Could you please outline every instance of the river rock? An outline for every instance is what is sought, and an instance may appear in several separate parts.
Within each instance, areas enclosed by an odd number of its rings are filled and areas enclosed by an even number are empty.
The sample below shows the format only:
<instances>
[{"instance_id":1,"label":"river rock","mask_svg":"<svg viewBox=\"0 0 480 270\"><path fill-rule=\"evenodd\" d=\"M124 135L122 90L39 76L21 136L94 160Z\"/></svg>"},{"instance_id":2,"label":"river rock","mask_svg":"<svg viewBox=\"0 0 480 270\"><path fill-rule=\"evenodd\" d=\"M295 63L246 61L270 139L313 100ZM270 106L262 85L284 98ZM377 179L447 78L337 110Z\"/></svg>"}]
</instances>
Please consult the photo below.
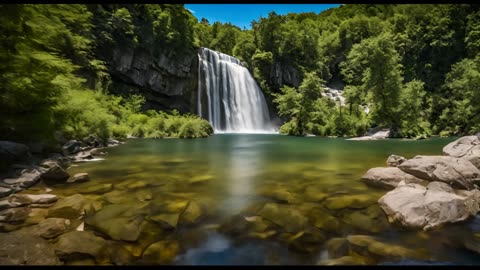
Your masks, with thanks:
<instances>
[{"instance_id":1,"label":"river rock","mask_svg":"<svg viewBox=\"0 0 480 270\"><path fill-rule=\"evenodd\" d=\"M329 198L325 201L325 205L327 209L333 210L337 210L346 208L359 209L365 208L375 203L376 199L367 194L357 194L353 195L334 196Z\"/></svg>"},{"instance_id":2,"label":"river rock","mask_svg":"<svg viewBox=\"0 0 480 270\"><path fill-rule=\"evenodd\" d=\"M331 238L327 243L327 247L328 255L330 259L341 258L339 257L347 256L349 253L349 243L346 238Z\"/></svg>"},{"instance_id":3,"label":"river rock","mask_svg":"<svg viewBox=\"0 0 480 270\"><path fill-rule=\"evenodd\" d=\"M321 208L315 207L308 214L308 216L311 221L315 227L324 231L335 233L339 230L340 224L336 217L332 216L331 214Z\"/></svg>"},{"instance_id":4,"label":"river rock","mask_svg":"<svg viewBox=\"0 0 480 270\"><path fill-rule=\"evenodd\" d=\"M0 265L56 265L60 264L52 246L44 239L38 236L17 232L13 232L11 233L0 233Z\"/></svg>"},{"instance_id":5,"label":"river rock","mask_svg":"<svg viewBox=\"0 0 480 270\"><path fill-rule=\"evenodd\" d=\"M201 206L196 202L194 201L189 201L189 202L184 211L181 215L180 218L180 223L183 225L191 225L197 223L201 218L204 213Z\"/></svg>"},{"instance_id":6,"label":"river rock","mask_svg":"<svg viewBox=\"0 0 480 270\"><path fill-rule=\"evenodd\" d=\"M455 190L445 183L439 182L432 182L426 187L416 184L402 184L379 199L380 206L392 221L396 221L406 227L419 228L426 230L439 226L445 223L452 223L465 220L470 216L475 215L479 211L480 195L480 191L476 190L471 191L461 190Z\"/></svg>"},{"instance_id":7,"label":"river rock","mask_svg":"<svg viewBox=\"0 0 480 270\"><path fill-rule=\"evenodd\" d=\"M22 160L27 158L30 157L29 149L26 145L9 141L0 141L0 160L11 161Z\"/></svg>"},{"instance_id":8,"label":"river rock","mask_svg":"<svg viewBox=\"0 0 480 270\"><path fill-rule=\"evenodd\" d=\"M29 215L30 211L30 207L14 207L16 208L11 208L1 211L0 212L0 221L3 222L21 222L27 219Z\"/></svg>"},{"instance_id":9,"label":"river rock","mask_svg":"<svg viewBox=\"0 0 480 270\"><path fill-rule=\"evenodd\" d=\"M393 189L398 186L401 181L405 181L407 183L415 183L425 185L429 183L426 181L404 172L396 167L377 167L369 169L362 177L361 180L368 185L375 187L386 189Z\"/></svg>"},{"instance_id":10,"label":"river rock","mask_svg":"<svg viewBox=\"0 0 480 270\"><path fill-rule=\"evenodd\" d=\"M257 213L262 217L282 227L285 232L296 233L303 230L308 220L301 212L294 207L288 205L284 205L273 203L268 203Z\"/></svg>"},{"instance_id":11,"label":"river rock","mask_svg":"<svg viewBox=\"0 0 480 270\"><path fill-rule=\"evenodd\" d=\"M68 260L68 256L76 254L81 254L90 256L94 258L96 262L100 263L104 262L108 260L108 253L107 249L106 242L103 238L96 236L91 232L87 231L72 231L62 235L58 237L58 240L54 248L57 255L64 260Z\"/></svg>"},{"instance_id":12,"label":"river rock","mask_svg":"<svg viewBox=\"0 0 480 270\"><path fill-rule=\"evenodd\" d=\"M443 149L443 154L446 155L458 158L464 158L468 160L475 166L480 169L480 138L477 136L466 136L460 138L453 142L447 145Z\"/></svg>"},{"instance_id":13,"label":"river rock","mask_svg":"<svg viewBox=\"0 0 480 270\"><path fill-rule=\"evenodd\" d=\"M388 157L386 162L388 167L396 167L405 161L407 160L403 157L398 155L395 155L393 154Z\"/></svg>"},{"instance_id":14,"label":"river rock","mask_svg":"<svg viewBox=\"0 0 480 270\"><path fill-rule=\"evenodd\" d=\"M421 156L419 155L402 163L398 168L405 172L413 175L419 178L431 181L438 181L453 185L455 187L469 190L474 188L474 182L480 180L480 171L472 163L465 159L446 156Z\"/></svg>"},{"instance_id":15,"label":"river rock","mask_svg":"<svg viewBox=\"0 0 480 270\"><path fill-rule=\"evenodd\" d=\"M60 200L52 207L48 211L48 217L56 217L70 219L76 219L83 215L85 201L83 196L79 194L75 194L64 198Z\"/></svg>"},{"instance_id":16,"label":"river rock","mask_svg":"<svg viewBox=\"0 0 480 270\"><path fill-rule=\"evenodd\" d=\"M104 207L94 215L86 218L85 222L99 231L107 235L112 239L117 240L132 241L136 241L140 234L140 226L143 220L143 218L148 212L148 204L131 206L126 204L112 204Z\"/></svg>"},{"instance_id":17,"label":"river rock","mask_svg":"<svg viewBox=\"0 0 480 270\"><path fill-rule=\"evenodd\" d=\"M177 228L178 222L180 217L180 213L163 213L159 214L153 215L147 217L148 219L152 221L160 224L163 225L163 228L168 229L173 229Z\"/></svg>"},{"instance_id":18,"label":"river rock","mask_svg":"<svg viewBox=\"0 0 480 270\"><path fill-rule=\"evenodd\" d=\"M41 179L42 173L37 170L33 168L29 168L22 171L21 175L17 178L4 179L3 182L13 187L17 187L21 189L23 188L27 188L35 184Z\"/></svg>"},{"instance_id":19,"label":"river rock","mask_svg":"<svg viewBox=\"0 0 480 270\"><path fill-rule=\"evenodd\" d=\"M48 166L48 169L44 172L42 174L42 179L46 181L49 184L60 183L65 181L71 176L57 163L59 162L49 162L47 166Z\"/></svg>"},{"instance_id":20,"label":"river rock","mask_svg":"<svg viewBox=\"0 0 480 270\"><path fill-rule=\"evenodd\" d=\"M14 189L0 186L0 198L3 197L7 196L11 194L16 190Z\"/></svg>"},{"instance_id":21,"label":"river rock","mask_svg":"<svg viewBox=\"0 0 480 270\"><path fill-rule=\"evenodd\" d=\"M350 247L350 254L353 252L360 255L365 257L370 258L377 262L380 261L390 261L406 259L412 258L419 259L426 255L422 252L414 250L395 244L385 243L380 241L375 237L367 235L351 235L347 237Z\"/></svg>"},{"instance_id":22,"label":"river rock","mask_svg":"<svg viewBox=\"0 0 480 270\"><path fill-rule=\"evenodd\" d=\"M90 180L88 173L78 173L74 175L73 178L68 180L67 182L70 183L81 183L86 182Z\"/></svg>"},{"instance_id":23,"label":"river rock","mask_svg":"<svg viewBox=\"0 0 480 270\"><path fill-rule=\"evenodd\" d=\"M367 263L365 259L359 256L343 256L343 257L332 259L322 260L317 263L317 265L325 265L329 266L336 265L367 265Z\"/></svg>"},{"instance_id":24,"label":"river rock","mask_svg":"<svg viewBox=\"0 0 480 270\"><path fill-rule=\"evenodd\" d=\"M76 140L71 140L69 141L63 145L63 151L65 155L69 155L74 154L80 151L80 150L83 145L82 143Z\"/></svg>"},{"instance_id":25,"label":"river rock","mask_svg":"<svg viewBox=\"0 0 480 270\"><path fill-rule=\"evenodd\" d=\"M113 189L113 184L109 183L111 184L95 184L86 188L85 190L81 191L80 192L84 194L103 194L109 192Z\"/></svg>"},{"instance_id":26,"label":"river rock","mask_svg":"<svg viewBox=\"0 0 480 270\"><path fill-rule=\"evenodd\" d=\"M178 242L171 240L165 240L154 243L147 247L142 256L142 262L148 264L168 264L172 263L180 249Z\"/></svg>"},{"instance_id":27,"label":"river rock","mask_svg":"<svg viewBox=\"0 0 480 270\"><path fill-rule=\"evenodd\" d=\"M31 226L22 228L21 231L31 234L39 236L46 239L54 238L66 232L70 227L71 222L67 219L59 218L48 218L35 225Z\"/></svg>"},{"instance_id":28,"label":"river rock","mask_svg":"<svg viewBox=\"0 0 480 270\"><path fill-rule=\"evenodd\" d=\"M9 196L8 201L11 203L18 205L22 205L43 204L51 204L55 203L58 199L56 195L52 194L40 194L36 195L30 194L13 194Z\"/></svg>"}]
</instances>

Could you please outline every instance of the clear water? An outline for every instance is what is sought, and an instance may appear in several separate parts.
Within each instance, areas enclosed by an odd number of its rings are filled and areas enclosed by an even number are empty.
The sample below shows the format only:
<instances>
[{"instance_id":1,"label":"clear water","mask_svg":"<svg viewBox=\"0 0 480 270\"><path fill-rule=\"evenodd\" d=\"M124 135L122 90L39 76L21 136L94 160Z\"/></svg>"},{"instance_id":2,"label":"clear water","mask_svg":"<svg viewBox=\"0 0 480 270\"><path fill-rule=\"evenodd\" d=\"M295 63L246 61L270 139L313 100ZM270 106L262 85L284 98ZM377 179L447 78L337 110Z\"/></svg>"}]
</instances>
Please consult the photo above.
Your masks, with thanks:
<instances>
[{"instance_id":1,"label":"clear water","mask_svg":"<svg viewBox=\"0 0 480 270\"><path fill-rule=\"evenodd\" d=\"M429 155L440 155L442 147L456 138L433 138L419 141L403 140L361 141L349 141L341 138L297 137L274 135L217 134L210 137L201 139L133 139L118 147L108 148L104 160L78 164L70 169L70 173L87 172L91 178L91 182L54 187L52 192L61 195L81 193L89 186L108 183L112 183L119 193L115 197L122 203L159 205L151 211L167 211L165 204L186 202L194 200L200 203L205 210L199 223L168 232L160 228L157 236L154 230L134 243L123 243L126 247L147 245L165 237L179 242L180 249L171 263L176 264L314 264L320 259L326 257L325 244L330 238L358 234L374 235L386 243L398 244L426 254L418 262L454 264L480 264L477 254L463 248L463 240L480 230L479 219L474 219L458 224L449 225L432 232L409 231L388 223L376 202L367 209L374 214L375 221L370 220L363 207L334 210L326 208L328 198L355 195L365 195L375 201L387 191L368 187L360 181L361 176L371 167L385 166L385 162L390 153L410 158L418 154ZM276 235L266 238L247 236L247 232L218 229L239 225L224 225L235 216L252 217L268 202L302 213L308 219L307 224L314 222L311 209L318 208L338 220L337 229L328 231L314 231L322 236L318 239L284 241L285 235L277 231ZM145 202L139 201L137 193L143 190L152 193L152 199ZM104 205L110 204L105 195L88 195L88 199L104 201ZM123 184L143 182L143 186L120 189ZM376 263L397 264L402 262L384 260ZM318 200L312 197L325 193L326 199ZM406 258L405 264L415 264L414 258ZM145 220L152 229L159 226ZM286 220L287 226L296 220ZM135 265L137 257L130 262Z\"/></svg>"}]
</instances>

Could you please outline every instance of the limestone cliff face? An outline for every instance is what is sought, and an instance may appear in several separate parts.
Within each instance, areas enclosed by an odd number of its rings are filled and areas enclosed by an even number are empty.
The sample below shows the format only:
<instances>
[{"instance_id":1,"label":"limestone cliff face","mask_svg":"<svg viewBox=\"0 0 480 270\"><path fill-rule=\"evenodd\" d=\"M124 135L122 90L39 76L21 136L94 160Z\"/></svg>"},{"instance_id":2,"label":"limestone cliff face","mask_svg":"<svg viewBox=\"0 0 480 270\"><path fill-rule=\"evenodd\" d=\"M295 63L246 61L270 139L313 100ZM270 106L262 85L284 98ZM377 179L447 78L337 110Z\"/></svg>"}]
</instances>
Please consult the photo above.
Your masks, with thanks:
<instances>
[{"instance_id":1,"label":"limestone cliff face","mask_svg":"<svg viewBox=\"0 0 480 270\"><path fill-rule=\"evenodd\" d=\"M138 48L112 48L110 55L110 59L106 59L112 81L110 88L111 92L117 94L140 94L146 97L145 109L158 109L163 110L176 109L183 113L189 112L193 112L196 107L196 95L198 71L198 59L196 50L186 54L179 55L175 55L160 53L156 57L151 50Z\"/></svg>"},{"instance_id":2,"label":"limestone cliff face","mask_svg":"<svg viewBox=\"0 0 480 270\"><path fill-rule=\"evenodd\" d=\"M294 67L292 65L279 63L280 62L276 62L271 65L270 78L273 87L277 91L285 84L294 87L298 87L302 80L302 76L300 72Z\"/></svg>"}]
</instances>

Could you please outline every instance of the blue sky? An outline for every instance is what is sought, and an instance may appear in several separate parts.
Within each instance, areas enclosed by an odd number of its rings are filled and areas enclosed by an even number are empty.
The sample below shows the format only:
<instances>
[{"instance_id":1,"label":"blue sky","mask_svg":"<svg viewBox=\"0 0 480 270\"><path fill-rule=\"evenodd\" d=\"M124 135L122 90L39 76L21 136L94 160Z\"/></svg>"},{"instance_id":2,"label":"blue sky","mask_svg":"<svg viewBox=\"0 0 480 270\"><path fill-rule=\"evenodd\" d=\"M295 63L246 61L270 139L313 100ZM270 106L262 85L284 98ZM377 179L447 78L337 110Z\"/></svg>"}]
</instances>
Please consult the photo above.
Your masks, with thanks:
<instances>
[{"instance_id":1,"label":"blue sky","mask_svg":"<svg viewBox=\"0 0 480 270\"><path fill-rule=\"evenodd\" d=\"M267 17L269 12L274 11L278 14L283 15L289 13L313 12L317 13L333 7L337 7L341 4L184 4L185 8L189 9L198 19L205 18L212 24L216 21L224 23L229 22L242 28L251 29L250 22L253 20L257 20L261 17Z\"/></svg>"}]
</instances>

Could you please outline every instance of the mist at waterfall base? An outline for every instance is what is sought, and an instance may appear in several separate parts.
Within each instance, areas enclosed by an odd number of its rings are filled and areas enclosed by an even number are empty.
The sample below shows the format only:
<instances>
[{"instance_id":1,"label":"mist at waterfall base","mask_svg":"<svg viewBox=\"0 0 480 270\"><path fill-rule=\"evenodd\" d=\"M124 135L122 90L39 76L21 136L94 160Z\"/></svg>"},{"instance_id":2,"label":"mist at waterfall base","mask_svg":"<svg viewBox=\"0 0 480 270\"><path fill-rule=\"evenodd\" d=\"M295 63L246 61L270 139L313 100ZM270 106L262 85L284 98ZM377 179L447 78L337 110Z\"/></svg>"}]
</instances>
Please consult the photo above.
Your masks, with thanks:
<instances>
[{"instance_id":1,"label":"mist at waterfall base","mask_svg":"<svg viewBox=\"0 0 480 270\"><path fill-rule=\"evenodd\" d=\"M239 59L228 55L205 48L200 48L199 52L198 83L198 101L197 103L199 116L208 120L211 124L215 133L278 133L277 129L272 123L265 98L260 88L248 70L241 63Z\"/></svg>"}]
</instances>

